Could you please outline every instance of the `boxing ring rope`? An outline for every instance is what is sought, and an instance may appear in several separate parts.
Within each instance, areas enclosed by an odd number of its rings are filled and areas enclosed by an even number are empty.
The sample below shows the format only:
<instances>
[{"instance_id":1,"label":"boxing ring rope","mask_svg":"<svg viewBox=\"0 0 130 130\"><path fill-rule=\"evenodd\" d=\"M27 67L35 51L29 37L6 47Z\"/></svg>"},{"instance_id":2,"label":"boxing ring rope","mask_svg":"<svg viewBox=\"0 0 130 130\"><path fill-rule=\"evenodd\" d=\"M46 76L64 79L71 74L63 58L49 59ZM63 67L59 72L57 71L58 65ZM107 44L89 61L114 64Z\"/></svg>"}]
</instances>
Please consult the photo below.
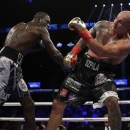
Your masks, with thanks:
<instances>
[{"instance_id":1,"label":"boxing ring rope","mask_svg":"<svg viewBox=\"0 0 130 130\"><path fill-rule=\"evenodd\" d=\"M48 106L52 105L52 102L35 102L35 106ZM20 105L22 104L13 102L11 103L6 103L2 106L22 106ZM129 100L126 100L122 101L118 101L119 104L130 104L130 101ZM87 102L83 105L92 105L94 103L91 101Z\"/></svg>"},{"instance_id":2,"label":"boxing ring rope","mask_svg":"<svg viewBox=\"0 0 130 130\"><path fill-rule=\"evenodd\" d=\"M59 89L30 89L29 92L32 93L36 93L39 92L37 93L42 92L58 92ZM118 90L116 91L126 91L124 90L129 91L130 91L130 87L121 87L116 89Z\"/></svg>"},{"instance_id":3,"label":"boxing ring rope","mask_svg":"<svg viewBox=\"0 0 130 130\"><path fill-rule=\"evenodd\" d=\"M63 118L62 121L68 122L66 121L73 122L97 122L104 121L108 121L108 118L104 118L106 117L102 118ZM25 121L24 118L12 118L6 117L2 117L1 116L0 121L17 121L17 122L21 121ZM47 121L50 119L48 118L35 118L36 121ZM122 117L122 121L130 121L130 117Z\"/></svg>"},{"instance_id":4,"label":"boxing ring rope","mask_svg":"<svg viewBox=\"0 0 130 130\"><path fill-rule=\"evenodd\" d=\"M77 122L95 122L108 121L108 118L104 117L102 118L63 118L62 121ZM58 92L59 89L33 89L28 91L31 93L32 91L32 93L35 92L33 93L38 92ZM0 117L0 121L17 121L17 122L21 121L25 121L24 118L18 118L12 117L14 118L10 117L12 118L8 117ZM52 105L52 102L35 102L35 106L48 106ZM2 106L21 106L21 104L19 103L12 102L12 103L7 102ZM36 121L47 121L50 119L48 118L35 118ZM119 104L130 104L130 101L126 100L122 101L118 101ZM122 121L130 121L130 117L122 117ZM117 88L118 91L130 90L130 88ZM91 105L94 103L91 101L89 101L84 104L85 105Z\"/></svg>"},{"instance_id":5,"label":"boxing ring rope","mask_svg":"<svg viewBox=\"0 0 130 130\"><path fill-rule=\"evenodd\" d=\"M107 118L103 117L105 118L63 118L62 121L77 122L95 122L106 121L109 119ZM0 121L25 121L24 118L16 118L4 117L0 117ZM52 105L52 102L35 102L35 106L43 106ZM2 106L21 106L21 104L19 103L15 103L11 102L13 103L6 103ZM35 118L36 121L47 121L50 119L48 118ZM121 104L130 104L130 101L124 100L126 101L118 101L120 105ZM122 121L130 121L130 117L122 117ZM90 102L87 102L83 105L92 105L93 103L91 100Z\"/></svg>"}]
</instances>

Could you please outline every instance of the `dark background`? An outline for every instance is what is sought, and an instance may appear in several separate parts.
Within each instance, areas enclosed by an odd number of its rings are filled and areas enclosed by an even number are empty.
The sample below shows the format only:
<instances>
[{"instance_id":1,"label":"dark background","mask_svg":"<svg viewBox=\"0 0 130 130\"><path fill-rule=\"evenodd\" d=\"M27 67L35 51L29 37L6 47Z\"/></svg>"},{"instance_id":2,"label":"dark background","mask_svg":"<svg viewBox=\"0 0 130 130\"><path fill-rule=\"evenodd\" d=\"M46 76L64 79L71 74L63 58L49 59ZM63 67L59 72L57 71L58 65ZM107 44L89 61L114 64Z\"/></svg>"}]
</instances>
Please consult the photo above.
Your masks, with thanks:
<instances>
[{"instance_id":1,"label":"dark background","mask_svg":"<svg viewBox=\"0 0 130 130\"><path fill-rule=\"evenodd\" d=\"M102 9L103 4L107 5L105 6L102 14L100 20L109 20L111 4L114 4L111 20L111 22L121 10L120 2L121 4L122 2L122 10L129 10L130 8L129 4L130 0L0 0L0 30L1 30L5 28L9 28L20 22L27 22L32 20L34 15L38 12L41 11L45 12L49 14L51 18L51 24L68 24L69 21L73 18L78 16L79 17L85 22L97 22L99 16ZM31 81L40 81L42 84L42 88L58 88L68 72L67 72L60 66L53 61L47 53L45 49L44 50L40 52L30 53L25 56L22 66L24 78L26 82ZM76 42L79 38L79 36L74 32L67 29L61 29L59 30L49 30L50 36L55 45L60 42L64 44L62 48L58 48L64 56L72 49L66 46L69 42L76 43ZM129 82L130 78L130 71L129 67L130 61L130 56L128 56L124 62L122 63L124 64L119 64L116 70L115 69L116 77L117 78L127 78L128 80L128 87L130 84ZM2 47L4 43L5 38L7 34L7 32L1 32L0 35L0 46ZM97 7L90 18L90 15L95 6L96 5L98 6Z\"/></svg>"},{"instance_id":2,"label":"dark background","mask_svg":"<svg viewBox=\"0 0 130 130\"><path fill-rule=\"evenodd\" d=\"M7 32L1 30L12 27L16 24L20 22L27 22L32 20L35 13L41 11L45 12L49 14L51 18L51 24L67 24L71 19L75 17L79 17L85 22L97 22L101 12L103 4L106 4L102 14L100 20L109 20L111 4L114 4L111 20L111 22L121 10L120 2L123 3L122 10L130 10L130 6L128 4L130 0L31 0L17 0L0 0L0 47L2 47L7 34ZM59 89L60 85L68 73L63 67L55 63L50 57L47 53L45 49L43 51L32 53L27 54L24 59L22 64L23 74L24 78L26 82L33 81L40 81L42 85L41 86L42 89ZM60 30L49 30L50 36L55 45L60 42L64 44L62 48L58 48L64 56L72 49L66 46L70 42L75 43L80 38L76 33L67 29ZM128 78L128 86L120 86L123 87L130 87L130 54L121 65L120 63L115 71L116 75L115 79L116 78ZM30 93L35 102L51 102L55 96L55 93L39 93ZM19 110L21 113L21 108L17 107L10 109L10 107L3 107L3 111L0 111L2 116L2 113L7 116L12 116L10 114L14 113L19 116ZM48 117L51 111L50 107L46 107L49 111L42 110L44 107L39 112L39 107L36 107L36 113L40 113L40 117ZM121 100L130 100L130 91L118 91ZM130 106L126 105L121 105L122 114L129 116L130 114L129 110ZM96 4L97 7L90 18L90 15ZM104 113L107 113L107 109L105 112L103 108L103 113L101 116L102 118ZM43 111L46 115L42 115ZM92 114L89 111L88 114ZM73 117L71 114L69 117ZM92 113L92 107L91 110ZM86 112L86 107L85 110Z\"/></svg>"}]
</instances>

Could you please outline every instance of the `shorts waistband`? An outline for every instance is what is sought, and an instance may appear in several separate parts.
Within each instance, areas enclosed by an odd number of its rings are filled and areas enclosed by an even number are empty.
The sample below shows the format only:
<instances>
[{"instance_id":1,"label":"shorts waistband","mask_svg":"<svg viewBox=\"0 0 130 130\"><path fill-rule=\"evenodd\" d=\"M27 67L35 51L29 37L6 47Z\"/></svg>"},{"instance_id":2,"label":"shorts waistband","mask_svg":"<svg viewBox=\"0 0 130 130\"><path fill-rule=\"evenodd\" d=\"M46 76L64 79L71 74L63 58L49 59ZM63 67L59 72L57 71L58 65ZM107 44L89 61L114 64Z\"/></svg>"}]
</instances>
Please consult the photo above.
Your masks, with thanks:
<instances>
[{"instance_id":1,"label":"shorts waistband","mask_svg":"<svg viewBox=\"0 0 130 130\"><path fill-rule=\"evenodd\" d=\"M21 53L14 49L8 46L6 46L2 48L0 52L0 56L4 56L12 60L19 65L21 65L22 62L24 57Z\"/></svg>"},{"instance_id":2,"label":"shorts waistband","mask_svg":"<svg viewBox=\"0 0 130 130\"><path fill-rule=\"evenodd\" d=\"M101 61L103 60L98 60L92 57L88 54L86 52L85 57L87 57L87 59L88 59L95 63L95 64L99 64L100 65L99 70L99 71L103 71L114 72L116 65L111 64Z\"/></svg>"}]
</instances>

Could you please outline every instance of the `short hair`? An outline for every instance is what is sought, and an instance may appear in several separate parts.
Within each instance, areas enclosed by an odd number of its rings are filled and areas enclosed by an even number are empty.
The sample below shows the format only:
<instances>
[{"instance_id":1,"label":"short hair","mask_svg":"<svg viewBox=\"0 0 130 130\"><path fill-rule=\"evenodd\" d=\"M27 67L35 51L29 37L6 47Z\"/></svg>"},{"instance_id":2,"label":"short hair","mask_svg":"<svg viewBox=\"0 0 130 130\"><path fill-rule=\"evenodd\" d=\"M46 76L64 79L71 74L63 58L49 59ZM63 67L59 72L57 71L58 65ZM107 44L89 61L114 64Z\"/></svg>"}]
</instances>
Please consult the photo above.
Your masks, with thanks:
<instances>
[{"instance_id":1,"label":"short hair","mask_svg":"<svg viewBox=\"0 0 130 130\"><path fill-rule=\"evenodd\" d=\"M43 12L39 12L34 15L34 19L37 18L43 18L48 15L47 13Z\"/></svg>"}]
</instances>

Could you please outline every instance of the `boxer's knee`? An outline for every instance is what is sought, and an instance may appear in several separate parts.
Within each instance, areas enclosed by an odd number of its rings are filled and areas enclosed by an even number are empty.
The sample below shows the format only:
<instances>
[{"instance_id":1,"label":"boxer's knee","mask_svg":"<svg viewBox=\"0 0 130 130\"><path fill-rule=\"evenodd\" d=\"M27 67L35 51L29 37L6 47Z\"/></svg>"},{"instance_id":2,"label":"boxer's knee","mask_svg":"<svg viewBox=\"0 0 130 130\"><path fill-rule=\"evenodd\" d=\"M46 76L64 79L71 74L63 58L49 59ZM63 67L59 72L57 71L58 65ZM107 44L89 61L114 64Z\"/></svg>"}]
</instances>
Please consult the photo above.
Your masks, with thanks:
<instances>
[{"instance_id":1,"label":"boxer's knee","mask_svg":"<svg viewBox=\"0 0 130 130\"><path fill-rule=\"evenodd\" d=\"M66 104L59 101L58 100L54 100L53 102L52 109L54 111L61 112L65 110L63 109L65 109L67 105Z\"/></svg>"},{"instance_id":2,"label":"boxer's knee","mask_svg":"<svg viewBox=\"0 0 130 130\"><path fill-rule=\"evenodd\" d=\"M121 129L121 113L120 108L118 103L118 99L115 97L109 97L104 101L106 102L104 102L108 109L108 120L110 125L112 129L113 130L117 129L116 130L118 129L119 130Z\"/></svg>"},{"instance_id":3,"label":"boxer's knee","mask_svg":"<svg viewBox=\"0 0 130 130\"><path fill-rule=\"evenodd\" d=\"M118 98L117 98L113 96L106 98L104 102L108 109L108 111L114 113L115 111L120 113L119 103L118 102Z\"/></svg>"}]
</instances>

